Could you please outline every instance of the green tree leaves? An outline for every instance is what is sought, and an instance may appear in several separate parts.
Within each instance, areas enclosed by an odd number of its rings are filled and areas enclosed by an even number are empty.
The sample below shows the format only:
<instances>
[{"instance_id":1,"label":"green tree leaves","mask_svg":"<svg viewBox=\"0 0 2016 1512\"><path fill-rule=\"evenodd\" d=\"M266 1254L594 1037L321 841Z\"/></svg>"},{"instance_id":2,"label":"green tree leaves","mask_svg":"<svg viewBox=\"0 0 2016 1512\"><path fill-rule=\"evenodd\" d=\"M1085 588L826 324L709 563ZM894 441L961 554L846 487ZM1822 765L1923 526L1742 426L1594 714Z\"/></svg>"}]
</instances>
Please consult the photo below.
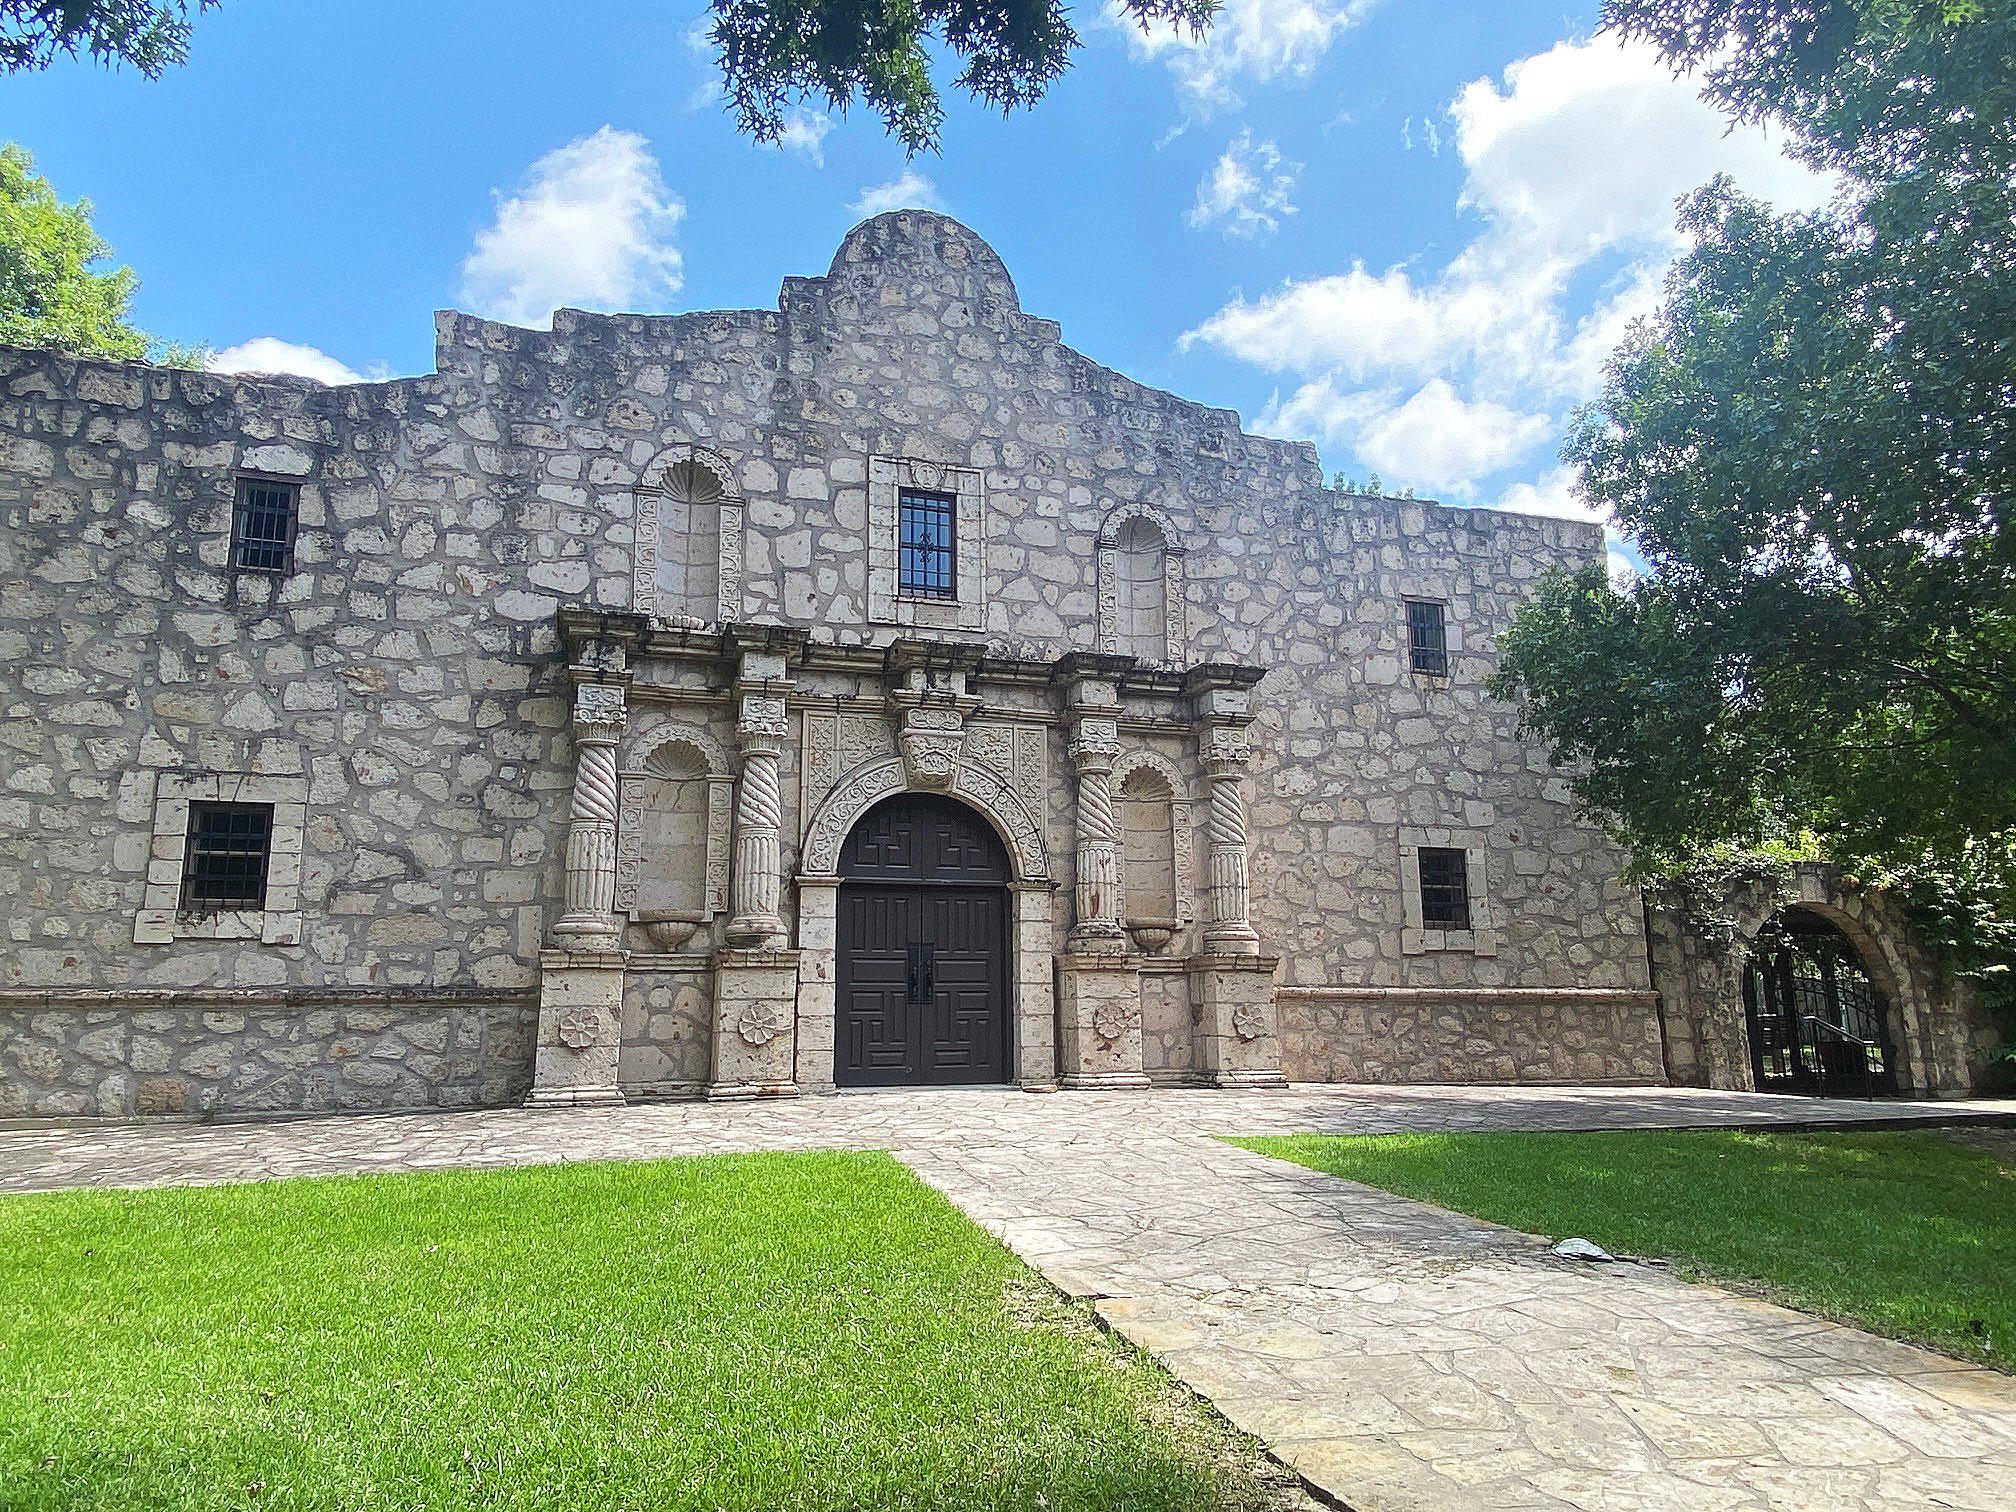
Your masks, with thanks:
<instances>
[{"instance_id":1,"label":"green tree leaves","mask_svg":"<svg viewBox=\"0 0 2016 1512\"><path fill-rule=\"evenodd\" d=\"M92 226L89 201L63 205L48 182L34 172L32 157L16 144L0 145L0 342L118 360L139 360L151 355L166 365L200 367L205 354L202 349L154 343L128 320L128 308L138 280L130 267L96 268L111 252Z\"/></svg>"},{"instance_id":2,"label":"green tree leaves","mask_svg":"<svg viewBox=\"0 0 2016 1512\"><path fill-rule=\"evenodd\" d=\"M212 7L218 0L21 0L0 0L0 73L46 68L59 56L87 57L104 64L126 63L151 78L157 78L167 66L185 62L191 13Z\"/></svg>"},{"instance_id":3,"label":"green tree leaves","mask_svg":"<svg viewBox=\"0 0 2016 1512\"><path fill-rule=\"evenodd\" d=\"M741 129L759 141L774 141L783 130L787 105L802 98L843 111L859 100L876 112L911 153L937 149L943 109L931 71L929 44L935 42L964 63L954 85L1004 113L1033 104L1068 66L1080 40L1059 0L713 0L712 38L717 48L730 101ZM1167 23L1202 32L1217 9L1217 0L1120 0L1125 14L1138 24Z\"/></svg>"},{"instance_id":4,"label":"green tree leaves","mask_svg":"<svg viewBox=\"0 0 2016 1512\"><path fill-rule=\"evenodd\" d=\"M1592 500L1609 507L1645 556L1651 575L1619 593L1594 574L1549 582L1508 633L1498 691L1525 699L1524 721L1580 772L1580 791L1654 870L1719 843L1752 843L1814 831L1832 854L1910 867L2016 827L2016 551L2006 518L2016 483L2016 155L2016 20L1925 0L1612 0L1611 26L1655 41L1676 65L1703 67L1712 94L1738 113L1782 126L1802 157L1841 176L1837 203L1816 215L1780 215L1717 181L1685 202L1680 222L1693 248L1673 268L1664 304L1614 355L1602 397L1581 416L1567 448Z\"/></svg>"}]
</instances>

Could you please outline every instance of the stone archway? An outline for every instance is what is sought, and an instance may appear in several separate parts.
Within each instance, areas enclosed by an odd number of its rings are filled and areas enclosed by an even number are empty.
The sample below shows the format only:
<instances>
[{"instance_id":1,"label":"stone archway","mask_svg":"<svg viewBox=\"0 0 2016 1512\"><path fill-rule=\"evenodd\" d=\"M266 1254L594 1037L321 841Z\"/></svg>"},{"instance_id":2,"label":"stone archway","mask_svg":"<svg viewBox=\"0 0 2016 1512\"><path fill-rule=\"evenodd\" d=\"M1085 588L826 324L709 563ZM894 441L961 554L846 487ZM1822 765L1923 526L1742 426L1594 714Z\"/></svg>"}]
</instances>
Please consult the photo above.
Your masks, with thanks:
<instances>
[{"instance_id":1,"label":"stone archway","mask_svg":"<svg viewBox=\"0 0 2016 1512\"><path fill-rule=\"evenodd\" d=\"M956 798L932 792L905 792L883 799L858 820L840 855L836 941L834 1081L839 1086L914 1086L996 1084L1008 1079L1010 959L1007 947L1010 872L1006 848L982 815Z\"/></svg>"},{"instance_id":2,"label":"stone archway","mask_svg":"<svg viewBox=\"0 0 2016 1512\"><path fill-rule=\"evenodd\" d=\"M1752 942L1743 972L1742 992L1753 1077L1758 1090L1827 1096L1892 1094L1899 1090L1902 1055L1894 984L1887 992L1882 984L1887 978L1880 961L1822 908L1794 903L1768 919Z\"/></svg>"},{"instance_id":3,"label":"stone archway","mask_svg":"<svg viewBox=\"0 0 2016 1512\"><path fill-rule=\"evenodd\" d=\"M961 800L987 822L1000 841L1008 857L1008 1012L1007 1079L1029 1090L1051 1090L1057 1085L1055 998L1052 965L1054 888L1044 830L1012 787L978 763L964 760L941 792ZM822 1090L835 1084L841 852L858 821L879 803L903 793L932 791L912 785L901 757L891 756L867 761L839 780L813 811L807 824L796 885L799 964L795 1082L804 1090Z\"/></svg>"}]
</instances>

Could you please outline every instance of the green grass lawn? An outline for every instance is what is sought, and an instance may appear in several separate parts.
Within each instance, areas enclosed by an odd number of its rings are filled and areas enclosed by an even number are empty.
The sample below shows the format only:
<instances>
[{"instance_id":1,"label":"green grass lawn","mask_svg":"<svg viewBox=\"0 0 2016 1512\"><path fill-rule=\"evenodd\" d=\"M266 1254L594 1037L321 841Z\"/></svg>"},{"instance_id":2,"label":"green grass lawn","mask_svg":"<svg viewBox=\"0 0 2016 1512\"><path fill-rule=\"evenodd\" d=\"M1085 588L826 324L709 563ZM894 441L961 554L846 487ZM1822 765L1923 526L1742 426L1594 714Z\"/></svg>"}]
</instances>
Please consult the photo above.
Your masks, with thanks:
<instances>
[{"instance_id":1,"label":"green grass lawn","mask_svg":"<svg viewBox=\"0 0 2016 1512\"><path fill-rule=\"evenodd\" d=\"M894 1160L873 1153L741 1157L0 1198L0 1509L397 1508L1206 1508L1267 1505L1272 1497L1247 1450L1155 1366L1108 1336Z\"/></svg>"},{"instance_id":2,"label":"green grass lawn","mask_svg":"<svg viewBox=\"0 0 2016 1512\"><path fill-rule=\"evenodd\" d=\"M1618 1254L1672 1258L1689 1275L1726 1281L1778 1301L2009 1370L2016 1369L2016 1170L1931 1132L1774 1133L1716 1132L1507 1133L1357 1137L1300 1136L1239 1139L1246 1148L1550 1238L1585 1237Z\"/></svg>"}]
</instances>

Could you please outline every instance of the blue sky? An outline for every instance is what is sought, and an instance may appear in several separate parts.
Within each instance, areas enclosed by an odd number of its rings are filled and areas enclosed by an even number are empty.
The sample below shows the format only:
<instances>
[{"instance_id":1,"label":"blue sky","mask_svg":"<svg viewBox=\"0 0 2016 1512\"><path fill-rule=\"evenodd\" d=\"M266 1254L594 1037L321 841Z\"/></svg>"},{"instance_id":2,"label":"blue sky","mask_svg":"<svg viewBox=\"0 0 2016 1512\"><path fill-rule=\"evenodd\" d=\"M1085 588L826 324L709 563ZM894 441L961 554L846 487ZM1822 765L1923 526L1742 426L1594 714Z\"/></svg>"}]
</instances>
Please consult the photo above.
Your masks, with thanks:
<instances>
[{"instance_id":1,"label":"blue sky","mask_svg":"<svg viewBox=\"0 0 2016 1512\"><path fill-rule=\"evenodd\" d=\"M970 224L1002 252L1029 311L1059 320L1070 345L1141 379L1241 413L1250 428L1316 441L1329 467L1454 501L1581 515L1556 456L1565 417L1673 254L1671 200L1719 169L1783 204L1813 204L1825 189L1751 130L1735 132L1652 59L1591 36L1596 6L1504 0L1229 0L1209 41L1138 36L1088 4L1073 14L1087 46L1044 103L1007 119L948 94L943 154L908 161L871 114L798 116L788 145L758 148L737 134L721 106L692 0L428 0L230 0L198 21L189 65L155 81L78 64L0 81L0 136L27 145L63 196L92 199L102 232L143 277L136 318L156 335L218 348L226 364L380 376L431 367L431 310L451 306L539 325L554 305L651 310L772 307L783 276L823 272L840 237L863 213L899 203L940 207Z\"/></svg>"}]
</instances>

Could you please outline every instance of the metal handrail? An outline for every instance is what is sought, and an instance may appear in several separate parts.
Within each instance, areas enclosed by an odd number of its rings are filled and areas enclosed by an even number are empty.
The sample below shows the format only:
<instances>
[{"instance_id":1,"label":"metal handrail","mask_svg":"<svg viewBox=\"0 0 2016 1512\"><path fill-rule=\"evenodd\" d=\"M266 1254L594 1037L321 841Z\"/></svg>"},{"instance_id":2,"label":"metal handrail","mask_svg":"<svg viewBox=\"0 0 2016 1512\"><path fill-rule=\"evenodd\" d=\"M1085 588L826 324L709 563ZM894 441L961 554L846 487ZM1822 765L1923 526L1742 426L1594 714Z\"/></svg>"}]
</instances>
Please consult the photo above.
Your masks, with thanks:
<instances>
[{"instance_id":1,"label":"metal handrail","mask_svg":"<svg viewBox=\"0 0 2016 1512\"><path fill-rule=\"evenodd\" d=\"M1803 1015L1800 1022L1828 1032L1844 1041L1858 1046L1862 1050L1861 1061L1865 1083L1865 1100L1874 1101L1873 1072L1870 1066L1869 1051L1876 1046L1874 1042L1849 1034L1844 1028L1816 1015Z\"/></svg>"}]
</instances>

